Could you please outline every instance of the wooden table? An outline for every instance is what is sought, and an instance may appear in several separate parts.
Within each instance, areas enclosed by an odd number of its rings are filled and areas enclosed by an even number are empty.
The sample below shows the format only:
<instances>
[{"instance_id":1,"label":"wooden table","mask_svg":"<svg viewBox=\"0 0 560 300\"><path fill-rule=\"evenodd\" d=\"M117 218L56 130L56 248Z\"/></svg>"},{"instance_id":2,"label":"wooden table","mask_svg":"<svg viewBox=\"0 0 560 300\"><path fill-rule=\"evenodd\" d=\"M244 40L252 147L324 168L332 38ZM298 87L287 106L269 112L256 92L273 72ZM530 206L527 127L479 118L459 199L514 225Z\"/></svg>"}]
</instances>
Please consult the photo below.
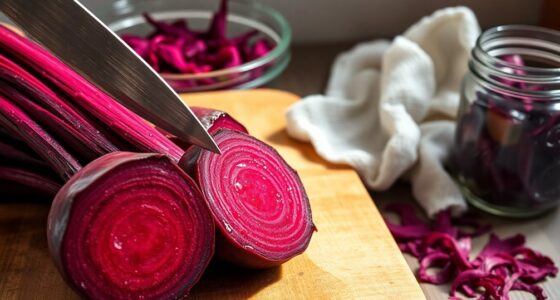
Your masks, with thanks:
<instances>
[{"instance_id":1,"label":"wooden table","mask_svg":"<svg viewBox=\"0 0 560 300\"><path fill-rule=\"evenodd\" d=\"M352 44L335 44L331 45L304 46L295 48L292 62L284 73L269 86L289 91L302 96L323 92L329 75L331 65L337 54L350 48ZM516 233L523 233L527 239L527 244L549 256L555 261L556 265L560 267L560 209L556 209L541 218L517 220L501 218L480 213L482 222L492 224L495 232L502 237L510 236ZM384 203L395 201L413 201L410 185L400 182L387 191L381 192L370 191L372 197L378 208L383 207ZM428 299L448 299L449 286L436 286L429 284L420 284ZM560 299L560 275L556 278L547 280L542 286L550 299ZM473 245L475 253L486 243L486 237L473 240ZM416 271L418 265L412 257L405 255L407 261L412 269ZM534 299L525 294L513 292L512 299Z\"/></svg>"}]
</instances>

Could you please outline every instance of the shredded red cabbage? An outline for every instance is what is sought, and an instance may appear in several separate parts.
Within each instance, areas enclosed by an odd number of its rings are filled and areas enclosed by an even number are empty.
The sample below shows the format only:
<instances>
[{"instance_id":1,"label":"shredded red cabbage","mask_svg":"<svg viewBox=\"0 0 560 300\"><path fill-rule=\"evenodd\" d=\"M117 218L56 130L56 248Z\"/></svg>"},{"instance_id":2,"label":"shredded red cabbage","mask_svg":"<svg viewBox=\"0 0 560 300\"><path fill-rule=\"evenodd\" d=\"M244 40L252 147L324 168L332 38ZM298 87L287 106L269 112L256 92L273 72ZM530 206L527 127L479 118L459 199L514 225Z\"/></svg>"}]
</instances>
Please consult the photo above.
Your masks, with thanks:
<instances>
[{"instance_id":1,"label":"shredded red cabbage","mask_svg":"<svg viewBox=\"0 0 560 300\"><path fill-rule=\"evenodd\" d=\"M242 33L232 38L227 38L227 17L228 9L227 0L222 0L219 9L214 15L207 31L201 32L190 29L186 20L180 20L170 23L156 20L147 13L143 15L145 19L155 30L146 37L142 37L126 34L121 38L157 71L163 73L196 74L239 66L247 62L266 55L274 48L270 41L259 35L257 31L253 30ZM215 82L206 82L210 84Z\"/></svg>"},{"instance_id":2,"label":"shredded red cabbage","mask_svg":"<svg viewBox=\"0 0 560 300\"><path fill-rule=\"evenodd\" d=\"M559 270L550 258L525 246L525 238L521 234L501 240L496 234L491 234L488 242L476 258L471 259L471 238L490 232L490 226L482 225L468 217L452 218L448 210L440 212L434 221L430 222L421 220L417 215L415 208L411 205L397 203L386 206L386 211L394 213L400 217L400 223L396 224L386 220L387 225L402 251L410 254L418 259L420 264L418 276L423 283L443 284L452 281L450 293L451 299L456 299L456 293L460 292L469 297L479 296L479 299L509 299L508 295L509 291L522 290L532 294L538 299L546 299L543 289L536 284L549 277L555 277ZM468 233L465 228L471 229Z\"/></svg>"}]
</instances>

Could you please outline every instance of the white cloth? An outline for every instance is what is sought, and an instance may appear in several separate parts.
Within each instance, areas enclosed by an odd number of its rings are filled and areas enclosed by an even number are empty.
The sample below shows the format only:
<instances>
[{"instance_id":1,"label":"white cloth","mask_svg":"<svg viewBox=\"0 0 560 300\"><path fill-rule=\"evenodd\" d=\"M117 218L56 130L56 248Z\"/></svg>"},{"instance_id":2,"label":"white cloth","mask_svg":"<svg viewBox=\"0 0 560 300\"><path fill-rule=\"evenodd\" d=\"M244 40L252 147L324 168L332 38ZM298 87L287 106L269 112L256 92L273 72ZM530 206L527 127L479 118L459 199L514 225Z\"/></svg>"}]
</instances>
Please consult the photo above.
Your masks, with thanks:
<instances>
[{"instance_id":1,"label":"white cloth","mask_svg":"<svg viewBox=\"0 0 560 300\"><path fill-rule=\"evenodd\" d=\"M325 94L308 96L291 107L286 113L288 133L295 138L311 142L320 156L331 162L348 164L357 170L368 187L377 190L386 190L399 178L410 179L414 196L431 217L441 209L450 208L457 215L466 209L465 202L458 188L443 167L443 162L448 158L452 144L456 112L458 107L460 83L466 71L470 51L480 31L476 18L471 10L465 7L454 7L440 10L418 22L392 41L380 40L360 44L337 58L331 70L331 76Z\"/></svg>"}]
</instances>

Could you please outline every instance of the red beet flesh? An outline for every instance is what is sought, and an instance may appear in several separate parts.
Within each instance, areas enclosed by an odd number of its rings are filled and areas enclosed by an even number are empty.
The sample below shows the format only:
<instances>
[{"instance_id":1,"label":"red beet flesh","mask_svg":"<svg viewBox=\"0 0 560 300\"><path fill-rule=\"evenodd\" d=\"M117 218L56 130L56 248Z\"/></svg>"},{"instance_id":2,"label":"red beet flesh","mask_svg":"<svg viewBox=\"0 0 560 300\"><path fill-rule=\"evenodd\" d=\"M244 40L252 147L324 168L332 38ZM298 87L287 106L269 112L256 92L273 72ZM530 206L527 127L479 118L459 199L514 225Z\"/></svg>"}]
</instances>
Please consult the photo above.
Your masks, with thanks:
<instances>
[{"instance_id":1,"label":"red beet flesh","mask_svg":"<svg viewBox=\"0 0 560 300\"><path fill-rule=\"evenodd\" d=\"M190 289L199 279L213 254L214 242L214 224L195 182L166 157L158 154L143 154L124 152L114 152L106 155L90 163L73 176L56 195L48 220L48 234L49 248L59 269L66 279L78 292L91 299L127 298L142 299L173 299L187 295Z\"/></svg>"},{"instance_id":2,"label":"red beet flesh","mask_svg":"<svg viewBox=\"0 0 560 300\"><path fill-rule=\"evenodd\" d=\"M201 151L196 163L196 177L207 201L217 226L217 255L223 259L243 266L255 268L264 268L278 265L301 253L307 248L315 227L312 221L310 205L303 186L297 174L274 149L253 137L239 132L223 129L214 135L214 139L222 151L220 156L207 151Z\"/></svg>"}]
</instances>

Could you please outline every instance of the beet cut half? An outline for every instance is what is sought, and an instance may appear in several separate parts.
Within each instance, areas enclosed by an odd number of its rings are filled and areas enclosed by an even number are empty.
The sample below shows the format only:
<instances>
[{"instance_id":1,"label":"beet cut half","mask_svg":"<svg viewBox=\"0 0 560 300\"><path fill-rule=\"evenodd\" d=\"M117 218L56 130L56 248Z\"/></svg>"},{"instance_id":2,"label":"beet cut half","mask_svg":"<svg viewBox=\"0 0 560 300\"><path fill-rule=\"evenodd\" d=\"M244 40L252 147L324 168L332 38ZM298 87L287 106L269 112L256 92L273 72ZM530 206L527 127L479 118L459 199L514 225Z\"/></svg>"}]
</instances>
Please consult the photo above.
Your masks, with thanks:
<instances>
[{"instance_id":1,"label":"beet cut half","mask_svg":"<svg viewBox=\"0 0 560 300\"><path fill-rule=\"evenodd\" d=\"M164 155L114 152L95 160L76 173L63 187L56 196L48 218L48 236L49 248L57 266L69 284L81 294L92 299L173 299L185 296L200 278L213 254L214 248L214 224L195 182Z\"/></svg>"},{"instance_id":2,"label":"beet cut half","mask_svg":"<svg viewBox=\"0 0 560 300\"><path fill-rule=\"evenodd\" d=\"M247 129L239 122L232 117L226 112L219 110L209 108L199 107L191 107L191 109L196 116L204 127L210 134L214 134L221 129L224 128L241 132L248 133Z\"/></svg>"},{"instance_id":3,"label":"beet cut half","mask_svg":"<svg viewBox=\"0 0 560 300\"><path fill-rule=\"evenodd\" d=\"M301 253L307 248L314 230L309 201L301 181L297 174L273 148L255 138L243 133L222 128L213 137L223 153L219 156L208 151L201 150L195 166L196 178L205 196L217 226L217 255L223 259L245 267L264 268L278 265Z\"/></svg>"},{"instance_id":4,"label":"beet cut half","mask_svg":"<svg viewBox=\"0 0 560 300\"><path fill-rule=\"evenodd\" d=\"M208 133L212 135L223 128L238 131L245 133L248 133L247 129L239 122L226 112L210 108L200 107L189 107L201 123ZM199 148L195 146L186 141L182 140L160 128L155 128L158 130L182 149L187 150L190 148ZM185 156L189 156L187 153Z\"/></svg>"}]
</instances>

